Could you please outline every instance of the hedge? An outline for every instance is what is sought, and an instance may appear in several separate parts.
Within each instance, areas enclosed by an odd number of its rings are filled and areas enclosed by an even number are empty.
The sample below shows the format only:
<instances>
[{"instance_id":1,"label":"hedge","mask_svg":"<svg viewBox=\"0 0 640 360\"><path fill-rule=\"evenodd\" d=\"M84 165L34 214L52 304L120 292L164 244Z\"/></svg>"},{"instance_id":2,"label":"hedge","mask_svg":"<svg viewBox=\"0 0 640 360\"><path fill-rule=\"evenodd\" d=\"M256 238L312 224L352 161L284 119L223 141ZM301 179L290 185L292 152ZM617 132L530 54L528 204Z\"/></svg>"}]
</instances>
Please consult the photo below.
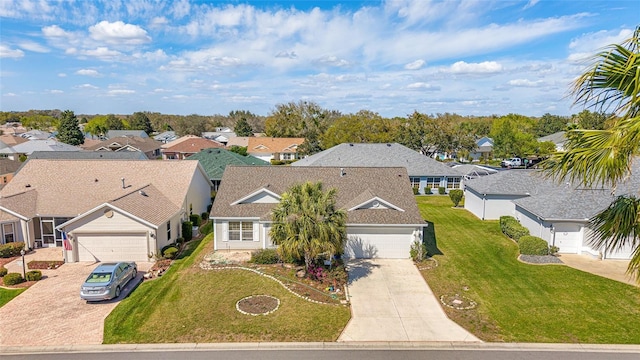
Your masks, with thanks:
<instances>
[{"instance_id":1,"label":"hedge","mask_svg":"<svg viewBox=\"0 0 640 360\"><path fill-rule=\"evenodd\" d=\"M428 186L424 188L424 191L425 195L429 195L432 194L432 188Z\"/></svg>"},{"instance_id":2,"label":"hedge","mask_svg":"<svg viewBox=\"0 0 640 360\"><path fill-rule=\"evenodd\" d=\"M192 214L191 216L190 214L190 221L192 222L193 226L200 226L201 220L201 219L200 215L196 214Z\"/></svg>"},{"instance_id":3,"label":"hedge","mask_svg":"<svg viewBox=\"0 0 640 360\"><path fill-rule=\"evenodd\" d=\"M438 193L441 195L445 195L446 193L446 188L444 187L438 187Z\"/></svg>"},{"instance_id":4,"label":"hedge","mask_svg":"<svg viewBox=\"0 0 640 360\"><path fill-rule=\"evenodd\" d=\"M0 267L0 277L5 277L3 276L7 275L8 271L5 267L1 266Z\"/></svg>"},{"instance_id":5,"label":"hedge","mask_svg":"<svg viewBox=\"0 0 640 360\"><path fill-rule=\"evenodd\" d=\"M280 259L276 249L261 249L252 253L251 256L250 263L261 264L274 264L279 263Z\"/></svg>"},{"instance_id":6,"label":"hedge","mask_svg":"<svg viewBox=\"0 0 640 360\"><path fill-rule=\"evenodd\" d=\"M549 255L549 247L546 241L538 237L534 236L527 235L521 237L518 242L520 254L525 255Z\"/></svg>"},{"instance_id":7,"label":"hedge","mask_svg":"<svg viewBox=\"0 0 640 360\"><path fill-rule=\"evenodd\" d=\"M189 241L192 239L193 235L192 230L193 232L192 226L193 228L193 223L189 221L186 221L182 223L182 237L183 237L185 241Z\"/></svg>"},{"instance_id":8,"label":"hedge","mask_svg":"<svg viewBox=\"0 0 640 360\"><path fill-rule=\"evenodd\" d=\"M25 245L24 242L12 242L2 245L0 245L0 258L7 258L11 257L18 256L20 255L20 251L24 249Z\"/></svg>"},{"instance_id":9,"label":"hedge","mask_svg":"<svg viewBox=\"0 0 640 360\"><path fill-rule=\"evenodd\" d=\"M520 224L516 219L510 216L501 216L500 219L500 227L502 232L509 237L517 242L523 236L529 235L529 230L525 227Z\"/></svg>"},{"instance_id":10,"label":"hedge","mask_svg":"<svg viewBox=\"0 0 640 360\"><path fill-rule=\"evenodd\" d=\"M29 271L25 274L27 282L28 281L37 281L41 280L42 276L42 272L39 270L33 270Z\"/></svg>"}]
</instances>

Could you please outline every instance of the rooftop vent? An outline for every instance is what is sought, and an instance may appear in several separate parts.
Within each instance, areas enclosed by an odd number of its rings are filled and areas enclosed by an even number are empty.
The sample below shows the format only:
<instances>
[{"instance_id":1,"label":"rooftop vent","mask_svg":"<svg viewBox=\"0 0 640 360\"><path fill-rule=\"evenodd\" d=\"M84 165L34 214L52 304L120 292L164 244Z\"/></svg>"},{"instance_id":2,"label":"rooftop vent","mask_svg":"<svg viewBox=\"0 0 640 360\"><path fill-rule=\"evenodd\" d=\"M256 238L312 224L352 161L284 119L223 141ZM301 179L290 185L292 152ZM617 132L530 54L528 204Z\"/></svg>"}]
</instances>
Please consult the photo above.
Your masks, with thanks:
<instances>
[{"instance_id":1,"label":"rooftop vent","mask_svg":"<svg viewBox=\"0 0 640 360\"><path fill-rule=\"evenodd\" d=\"M346 173L343 167L342 169L341 167L340 172L340 176L343 177L347 174Z\"/></svg>"},{"instance_id":2,"label":"rooftop vent","mask_svg":"<svg viewBox=\"0 0 640 360\"><path fill-rule=\"evenodd\" d=\"M353 147L355 145L353 143L349 143L349 146Z\"/></svg>"},{"instance_id":3,"label":"rooftop vent","mask_svg":"<svg viewBox=\"0 0 640 360\"><path fill-rule=\"evenodd\" d=\"M127 188L125 186L125 178L123 178L125 177L121 178L122 183L122 187L123 189Z\"/></svg>"},{"instance_id":4,"label":"rooftop vent","mask_svg":"<svg viewBox=\"0 0 640 360\"><path fill-rule=\"evenodd\" d=\"M139 190L139 194L146 197L148 196L143 190Z\"/></svg>"},{"instance_id":5,"label":"rooftop vent","mask_svg":"<svg viewBox=\"0 0 640 360\"><path fill-rule=\"evenodd\" d=\"M389 143L386 144L387 147L391 147L391 144Z\"/></svg>"}]
</instances>

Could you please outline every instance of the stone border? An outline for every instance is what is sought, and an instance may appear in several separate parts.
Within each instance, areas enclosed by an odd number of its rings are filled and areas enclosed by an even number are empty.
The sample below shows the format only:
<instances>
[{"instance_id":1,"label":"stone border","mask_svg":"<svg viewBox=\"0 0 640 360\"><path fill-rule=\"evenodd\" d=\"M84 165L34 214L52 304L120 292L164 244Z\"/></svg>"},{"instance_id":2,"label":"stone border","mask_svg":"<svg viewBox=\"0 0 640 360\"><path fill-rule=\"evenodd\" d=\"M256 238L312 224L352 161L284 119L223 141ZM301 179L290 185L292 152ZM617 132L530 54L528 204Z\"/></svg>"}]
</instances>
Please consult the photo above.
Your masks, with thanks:
<instances>
[{"instance_id":1,"label":"stone border","mask_svg":"<svg viewBox=\"0 0 640 360\"><path fill-rule=\"evenodd\" d=\"M452 305L448 304L445 300L445 296L446 297L451 295L441 295L439 299L440 299L440 301L443 305L453 309L460 310L468 310L473 309L477 307L477 303L469 298L465 296L462 296L458 294L453 295L458 298L461 298L467 300L470 304L469 306L463 307L459 307Z\"/></svg>"},{"instance_id":2,"label":"stone border","mask_svg":"<svg viewBox=\"0 0 640 360\"><path fill-rule=\"evenodd\" d=\"M428 258L430 259L425 261L434 262L434 265L431 267L427 267L419 266L416 262L416 266L419 271L428 270L434 269L435 268L439 266L439 262L434 258Z\"/></svg>"},{"instance_id":3,"label":"stone border","mask_svg":"<svg viewBox=\"0 0 640 360\"><path fill-rule=\"evenodd\" d=\"M278 310L280 305L280 299L269 295L252 295L241 299L236 302L236 309L241 313L246 315L257 316L265 316L270 314ZM274 309L264 313L257 313L259 314L246 312L240 309L239 305L241 301L252 298L254 298L255 297L266 297L274 299L277 301L277 305Z\"/></svg>"},{"instance_id":4,"label":"stone border","mask_svg":"<svg viewBox=\"0 0 640 360\"><path fill-rule=\"evenodd\" d=\"M241 270L250 271L270 279L280 284L284 288L292 294L300 298L309 302L324 305L330 305L335 306L342 305L344 304L336 304L328 303L317 301L299 294L295 292L287 286L280 280L271 275L266 274L255 269L241 266L216 266L212 264L209 264L204 261L200 263L200 268L204 270L217 270L236 269Z\"/></svg>"}]
</instances>

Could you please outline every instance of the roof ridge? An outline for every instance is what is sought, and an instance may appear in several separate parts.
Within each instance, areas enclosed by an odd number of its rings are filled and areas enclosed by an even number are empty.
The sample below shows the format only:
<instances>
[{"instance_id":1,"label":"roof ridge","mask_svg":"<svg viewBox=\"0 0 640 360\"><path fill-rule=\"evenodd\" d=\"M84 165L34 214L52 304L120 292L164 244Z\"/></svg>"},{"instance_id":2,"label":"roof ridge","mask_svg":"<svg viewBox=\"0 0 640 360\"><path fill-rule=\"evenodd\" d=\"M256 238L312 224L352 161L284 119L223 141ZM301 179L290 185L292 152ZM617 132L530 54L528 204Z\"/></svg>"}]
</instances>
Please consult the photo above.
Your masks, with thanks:
<instances>
[{"instance_id":1,"label":"roof ridge","mask_svg":"<svg viewBox=\"0 0 640 360\"><path fill-rule=\"evenodd\" d=\"M119 200L132 194L150 186L153 184L149 183L145 185L144 185L132 190L131 191L113 199L108 202L114 202Z\"/></svg>"}]
</instances>

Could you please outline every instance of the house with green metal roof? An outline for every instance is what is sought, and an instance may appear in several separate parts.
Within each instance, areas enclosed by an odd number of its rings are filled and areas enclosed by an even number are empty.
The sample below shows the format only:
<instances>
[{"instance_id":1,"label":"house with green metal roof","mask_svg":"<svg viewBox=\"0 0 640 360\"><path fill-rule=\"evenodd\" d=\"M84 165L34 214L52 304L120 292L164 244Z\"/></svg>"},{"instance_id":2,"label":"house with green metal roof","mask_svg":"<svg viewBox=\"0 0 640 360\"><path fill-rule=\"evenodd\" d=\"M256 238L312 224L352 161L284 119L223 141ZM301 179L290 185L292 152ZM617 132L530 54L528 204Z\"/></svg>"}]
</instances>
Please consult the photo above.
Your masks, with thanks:
<instances>
[{"instance_id":1,"label":"house with green metal roof","mask_svg":"<svg viewBox=\"0 0 640 360\"><path fill-rule=\"evenodd\" d=\"M270 165L270 163L250 155L244 156L228 150L216 148L208 148L210 149L205 149L193 155L189 156L186 160L198 160L213 183L213 190L217 191L225 169L229 165Z\"/></svg>"}]
</instances>

